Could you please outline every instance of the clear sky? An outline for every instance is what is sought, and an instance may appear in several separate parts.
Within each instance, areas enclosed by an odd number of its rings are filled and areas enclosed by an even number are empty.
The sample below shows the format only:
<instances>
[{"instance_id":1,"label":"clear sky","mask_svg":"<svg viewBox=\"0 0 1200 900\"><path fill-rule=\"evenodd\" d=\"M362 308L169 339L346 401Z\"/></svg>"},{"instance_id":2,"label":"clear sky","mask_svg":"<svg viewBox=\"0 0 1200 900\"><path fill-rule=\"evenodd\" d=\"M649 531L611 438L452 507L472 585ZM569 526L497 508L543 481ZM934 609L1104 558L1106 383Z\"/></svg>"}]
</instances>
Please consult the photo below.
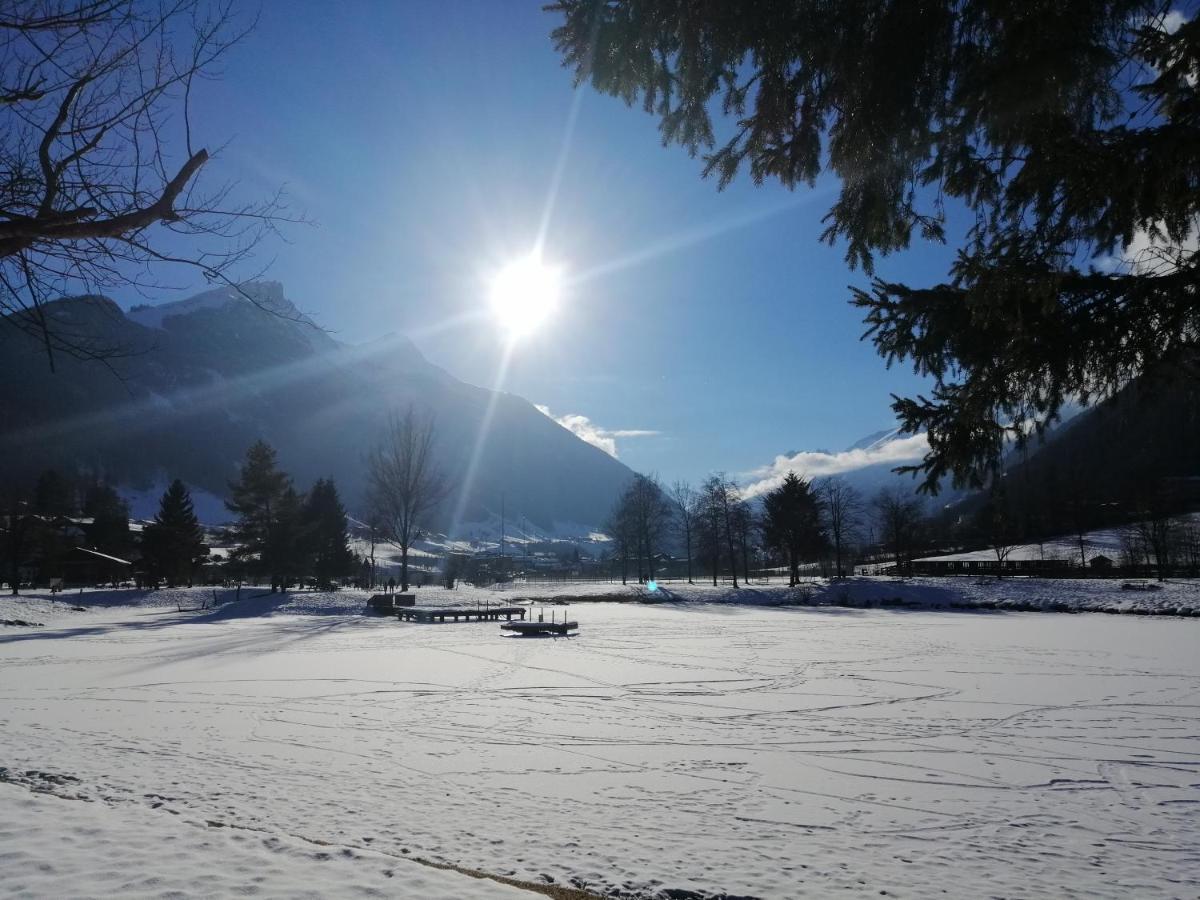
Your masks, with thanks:
<instances>
[{"instance_id":1,"label":"clear sky","mask_svg":"<svg viewBox=\"0 0 1200 900\"><path fill-rule=\"evenodd\" d=\"M848 304L848 285L868 282L844 263L843 250L817 241L834 184L790 192L774 183L757 188L745 176L721 194L680 147L662 148L653 117L585 87L577 98L548 36L558 20L533 2L309 3L266 0L258 29L225 65L222 80L204 84L195 104L194 130L208 147L229 141L205 177L237 176L248 189L287 185L293 206L317 222L313 227L293 227L263 254L275 258L267 276L283 282L289 298L343 340L356 343L390 332L408 333L428 358L467 382L492 386L504 345L491 318L462 316L486 307L488 275L535 244L575 103L577 107L548 223L545 255L565 265L572 284L555 319L518 346L504 387L559 415L584 416L602 430L658 432L612 439L622 460L642 471L695 479L716 468L743 474L788 451L841 448L891 423L889 393L914 391L920 383L907 369L888 370L861 336L861 318ZM943 279L952 248L917 244L909 252L880 262L879 275L921 284Z\"/></svg>"}]
</instances>

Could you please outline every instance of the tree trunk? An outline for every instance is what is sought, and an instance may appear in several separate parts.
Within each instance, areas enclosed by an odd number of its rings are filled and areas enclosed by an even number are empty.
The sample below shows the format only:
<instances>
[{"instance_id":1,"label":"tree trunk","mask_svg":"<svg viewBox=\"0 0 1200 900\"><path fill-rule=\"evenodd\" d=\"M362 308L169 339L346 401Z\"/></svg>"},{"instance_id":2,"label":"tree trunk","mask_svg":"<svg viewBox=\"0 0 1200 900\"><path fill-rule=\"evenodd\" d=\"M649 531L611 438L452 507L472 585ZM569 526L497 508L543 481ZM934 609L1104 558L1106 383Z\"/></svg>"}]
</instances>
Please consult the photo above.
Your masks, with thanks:
<instances>
[{"instance_id":1,"label":"tree trunk","mask_svg":"<svg viewBox=\"0 0 1200 900\"><path fill-rule=\"evenodd\" d=\"M407 593L408 589L408 544L401 545L401 593Z\"/></svg>"},{"instance_id":2,"label":"tree trunk","mask_svg":"<svg viewBox=\"0 0 1200 900\"><path fill-rule=\"evenodd\" d=\"M731 574L733 581L733 586L735 590L739 587L737 573L737 559L732 534L727 531L727 544L731 567Z\"/></svg>"},{"instance_id":3,"label":"tree trunk","mask_svg":"<svg viewBox=\"0 0 1200 900\"><path fill-rule=\"evenodd\" d=\"M693 584L692 561L692 548L691 533L690 526L685 529L685 538L687 558L687 579L689 584Z\"/></svg>"}]
</instances>

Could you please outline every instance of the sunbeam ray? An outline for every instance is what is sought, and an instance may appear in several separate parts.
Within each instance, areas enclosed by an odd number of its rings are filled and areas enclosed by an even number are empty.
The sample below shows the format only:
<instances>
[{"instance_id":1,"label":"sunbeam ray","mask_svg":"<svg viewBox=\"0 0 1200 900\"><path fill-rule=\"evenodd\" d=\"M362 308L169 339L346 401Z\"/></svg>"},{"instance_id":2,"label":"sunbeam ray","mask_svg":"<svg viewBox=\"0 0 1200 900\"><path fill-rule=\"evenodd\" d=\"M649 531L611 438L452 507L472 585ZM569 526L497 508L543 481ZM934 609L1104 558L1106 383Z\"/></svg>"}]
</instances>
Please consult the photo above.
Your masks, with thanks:
<instances>
[{"instance_id":1,"label":"sunbeam ray","mask_svg":"<svg viewBox=\"0 0 1200 900\"><path fill-rule=\"evenodd\" d=\"M488 438L497 403L501 394L512 358L515 341L509 340L505 345L484 413L468 464L463 474L454 510L447 533L448 539L456 539L461 525L482 454Z\"/></svg>"}]
</instances>

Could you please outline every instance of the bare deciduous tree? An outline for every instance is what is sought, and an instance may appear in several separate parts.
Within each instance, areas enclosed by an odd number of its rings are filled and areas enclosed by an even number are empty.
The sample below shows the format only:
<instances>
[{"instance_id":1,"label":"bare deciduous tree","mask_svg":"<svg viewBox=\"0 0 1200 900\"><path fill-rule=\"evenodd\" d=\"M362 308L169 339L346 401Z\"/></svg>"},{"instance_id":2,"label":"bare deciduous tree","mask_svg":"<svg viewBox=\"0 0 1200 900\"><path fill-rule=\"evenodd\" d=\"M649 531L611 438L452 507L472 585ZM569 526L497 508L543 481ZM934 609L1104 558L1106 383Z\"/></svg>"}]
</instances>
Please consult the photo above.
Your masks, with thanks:
<instances>
[{"instance_id":1,"label":"bare deciduous tree","mask_svg":"<svg viewBox=\"0 0 1200 900\"><path fill-rule=\"evenodd\" d=\"M621 579L623 586L628 580L628 566L631 547L635 542L632 516L627 501L627 494L622 494L614 505L613 509L605 526L605 530L614 541L613 558L619 557L621 561Z\"/></svg>"},{"instance_id":2,"label":"bare deciduous tree","mask_svg":"<svg viewBox=\"0 0 1200 900\"><path fill-rule=\"evenodd\" d=\"M863 512L862 498L856 489L840 477L833 476L823 480L818 486L818 494L821 500L827 533L832 542L835 556L835 573L838 578L844 577L843 560L844 549L847 543L857 535Z\"/></svg>"},{"instance_id":3,"label":"bare deciduous tree","mask_svg":"<svg viewBox=\"0 0 1200 900\"><path fill-rule=\"evenodd\" d=\"M723 512L722 498L724 487L723 479L714 475L706 479L699 489L697 511L697 533L701 556L709 563L713 587L717 586L721 559Z\"/></svg>"},{"instance_id":4,"label":"bare deciduous tree","mask_svg":"<svg viewBox=\"0 0 1200 900\"><path fill-rule=\"evenodd\" d=\"M655 555L659 552L671 522L673 508L655 475L636 474L618 501L610 520L610 530L620 545L624 567L632 548L637 562L639 583L655 578ZM627 576L623 569L623 582Z\"/></svg>"},{"instance_id":5,"label":"bare deciduous tree","mask_svg":"<svg viewBox=\"0 0 1200 900\"><path fill-rule=\"evenodd\" d=\"M368 506L380 524L383 536L401 551L401 591L408 591L408 560L411 547L421 536L430 515L447 496L449 484L434 460L435 428L432 416L418 416L411 406L403 414L390 417L383 439L368 456Z\"/></svg>"},{"instance_id":6,"label":"bare deciduous tree","mask_svg":"<svg viewBox=\"0 0 1200 900\"><path fill-rule=\"evenodd\" d=\"M748 586L750 580L750 572L749 563L751 538L759 526L750 504L739 497L738 501L732 506L731 521L731 526L741 553L743 577L744 581Z\"/></svg>"},{"instance_id":7,"label":"bare deciduous tree","mask_svg":"<svg viewBox=\"0 0 1200 900\"><path fill-rule=\"evenodd\" d=\"M892 553L898 574L903 574L909 567L918 529L923 515L923 503L898 486L891 489L881 489L875 498L874 504L883 545Z\"/></svg>"},{"instance_id":8,"label":"bare deciduous tree","mask_svg":"<svg viewBox=\"0 0 1200 900\"><path fill-rule=\"evenodd\" d=\"M995 555L997 575L1002 577L1005 564L1018 543L1018 534L1010 499L1004 486L995 484L991 487L988 501L981 511L983 529Z\"/></svg>"},{"instance_id":9,"label":"bare deciduous tree","mask_svg":"<svg viewBox=\"0 0 1200 900\"><path fill-rule=\"evenodd\" d=\"M736 485L721 472L710 476L700 488L700 506L703 512L705 539L711 557L713 585L716 586L723 539L730 563L730 569L734 588L738 587L737 573L735 509L741 498Z\"/></svg>"},{"instance_id":10,"label":"bare deciduous tree","mask_svg":"<svg viewBox=\"0 0 1200 900\"><path fill-rule=\"evenodd\" d=\"M1142 495L1135 510L1136 520L1128 527L1143 549L1147 563L1153 558L1157 579L1162 582L1170 571L1179 522L1170 515L1171 504L1163 485L1149 484L1143 488Z\"/></svg>"},{"instance_id":11,"label":"bare deciduous tree","mask_svg":"<svg viewBox=\"0 0 1200 900\"><path fill-rule=\"evenodd\" d=\"M231 0L165 0L161 4L130 0L10 0L0 12L0 280L0 322L35 336L43 344L52 370L57 352L84 359L108 360L126 351L45 310L47 301L71 292L97 294L110 286L161 287L157 274L165 263L199 268L207 280L237 287L230 274L283 217L280 193L261 201L245 201L231 182L200 191L199 174L213 156L207 148L195 146L189 107L194 86L217 74L216 67L252 26L236 22Z\"/></svg>"},{"instance_id":12,"label":"bare deciduous tree","mask_svg":"<svg viewBox=\"0 0 1200 900\"><path fill-rule=\"evenodd\" d=\"M696 518L701 514L698 493L687 481L681 480L673 484L670 491L670 500L674 507L674 519L679 535L682 539L687 560L686 569L688 583L693 585L693 535L696 524Z\"/></svg>"}]
</instances>

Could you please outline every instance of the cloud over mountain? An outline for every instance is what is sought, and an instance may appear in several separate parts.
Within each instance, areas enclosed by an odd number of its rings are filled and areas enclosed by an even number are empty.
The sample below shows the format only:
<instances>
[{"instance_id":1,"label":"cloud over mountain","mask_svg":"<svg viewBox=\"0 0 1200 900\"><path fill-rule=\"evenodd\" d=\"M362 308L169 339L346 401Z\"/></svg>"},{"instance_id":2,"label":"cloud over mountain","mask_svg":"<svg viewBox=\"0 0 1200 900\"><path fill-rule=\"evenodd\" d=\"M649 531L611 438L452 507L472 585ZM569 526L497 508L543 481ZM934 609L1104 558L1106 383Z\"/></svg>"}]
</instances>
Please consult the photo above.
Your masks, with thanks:
<instances>
[{"instance_id":1,"label":"cloud over mountain","mask_svg":"<svg viewBox=\"0 0 1200 900\"><path fill-rule=\"evenodd\" d=\"M898 436L896 432L889 432L883 437L864 446L858 445L839 453L805 451L777 456L773 462L748 473L751 480L745 489L747 495L753 497L770 491L779 485L788 472L793 471L805 478L815 478L849 473L875 466L891 467L920 460L930 448L925 433L908 436Z\"/></svg>"},{"instance_id":2,"label":"cloud over mountain","mask_svg":"<svg viewBox=\"0 0 1200 900\"><path fill-rule=\"evenodd\" d=\"M618 458L617 439L655 436L661 433L655 430L637 429L621 429L613 430L604 428L591 421L589 417L577 414L554 415L546 405L534 404L539 411L584 441L602 450L614 458Z\"/></svg>"}]
</instances>

